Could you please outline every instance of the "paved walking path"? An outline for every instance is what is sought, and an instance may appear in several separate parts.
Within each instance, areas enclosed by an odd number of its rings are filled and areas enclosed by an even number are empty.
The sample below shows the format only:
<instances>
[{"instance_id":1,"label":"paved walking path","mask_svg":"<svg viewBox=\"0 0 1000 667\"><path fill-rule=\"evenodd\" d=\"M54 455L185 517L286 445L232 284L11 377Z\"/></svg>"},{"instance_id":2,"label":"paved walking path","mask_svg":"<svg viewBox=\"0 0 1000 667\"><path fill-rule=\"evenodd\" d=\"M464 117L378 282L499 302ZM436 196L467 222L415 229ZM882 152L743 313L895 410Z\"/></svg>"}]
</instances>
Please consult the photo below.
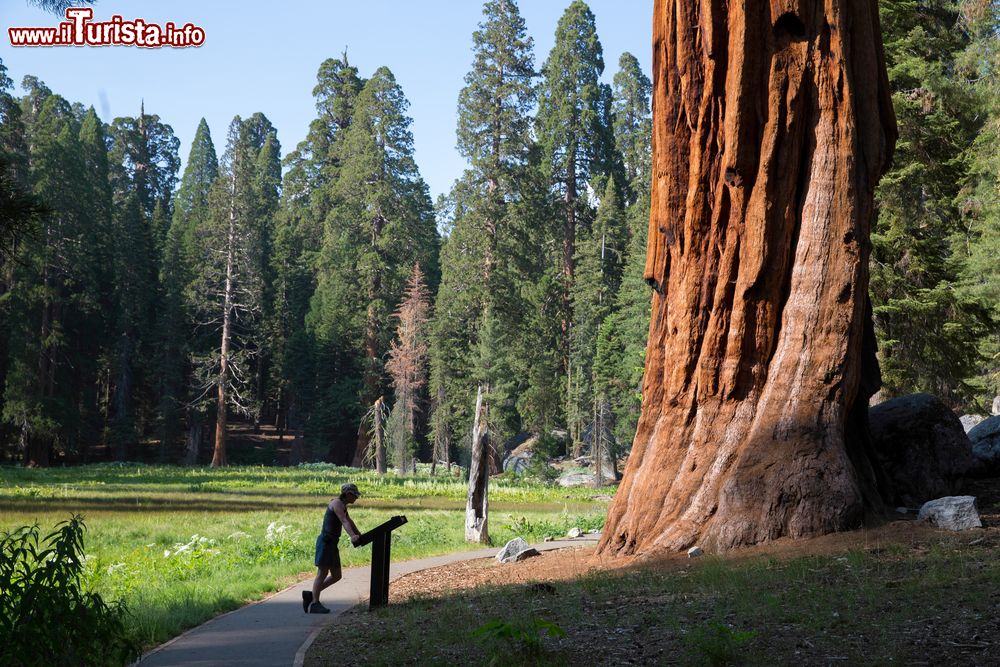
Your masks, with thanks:
<instances>
[{"instance_id":1,"label":"paved walking path","mask_svg":"<svg viewBox=\"0 0 1000 667\"><path fill-rule=\"evenodd\" d=\"M338 615L367 599L369 588L369 567L345 568L343 579L322 593L321 600L331 610L331 614L303 614L301 592L311 588L312 579L305 580L270 597L215 618L154 649L137 663L138 667L170 667L229 666L266 667L300 665L306 649L321 627L329 623ZM495 556L499 548L492 548L391 564L390 578L394 579L402 575L461 561ZM534 545L539 551L594 544L594 535ZM392 601L392 590L390 586L390 605Z\"/></svg>"}]
</instances>

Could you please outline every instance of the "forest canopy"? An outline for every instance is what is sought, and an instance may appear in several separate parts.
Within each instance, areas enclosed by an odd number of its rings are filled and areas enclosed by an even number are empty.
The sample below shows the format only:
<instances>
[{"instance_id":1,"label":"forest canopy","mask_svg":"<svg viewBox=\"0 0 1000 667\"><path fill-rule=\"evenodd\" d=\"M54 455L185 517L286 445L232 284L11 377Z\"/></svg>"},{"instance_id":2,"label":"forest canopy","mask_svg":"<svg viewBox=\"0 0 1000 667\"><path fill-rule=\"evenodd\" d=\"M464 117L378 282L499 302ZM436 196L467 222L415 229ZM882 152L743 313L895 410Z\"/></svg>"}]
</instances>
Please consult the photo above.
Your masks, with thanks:
<instances>
[{"instance_id":1,"label":"forest canopy","mask_svg":"<svg viewBox=\"0 0 1000 667\"><path fill-rule=\"evenodd\" d=\"M390 68L351 62L345 53L318 64L314 115L306 139L285 154L276 129L262 113L236 118L214 138L204 119L197 128L182 172L176 128L137 101L135 116L105 119L28 75L17 89L0 62L0 445L4 461L39 466L105 459L227 464L225 441L233 425L274 429L296 440L296 460L364 461L373 406L382 397L394 432L393 463L401 467L415 460L467 461L477 390L482 386L495 445L524 434L566 431L569 454L582 455L601 442L615 457L627 453L637 426L651 292L642 279L650 207L651 81L631 53L606 64L594 15L583 0L572 1L559 21L550 53L538 54L514 0L488 0L472 40L471 63L456 105L456 143L467 170L435 203L415 159L408 100ZM871 291L883 384L878 400L919 391L934 393L959 412L986 412L1000 389L1000 263L1000 164L995 150L1000 130L1000 91L996 82L998 5L990 0L883 0L879 4L889 82L900 135L893 165L878 187L872 238Z\"/></svg>"}]
</instances>

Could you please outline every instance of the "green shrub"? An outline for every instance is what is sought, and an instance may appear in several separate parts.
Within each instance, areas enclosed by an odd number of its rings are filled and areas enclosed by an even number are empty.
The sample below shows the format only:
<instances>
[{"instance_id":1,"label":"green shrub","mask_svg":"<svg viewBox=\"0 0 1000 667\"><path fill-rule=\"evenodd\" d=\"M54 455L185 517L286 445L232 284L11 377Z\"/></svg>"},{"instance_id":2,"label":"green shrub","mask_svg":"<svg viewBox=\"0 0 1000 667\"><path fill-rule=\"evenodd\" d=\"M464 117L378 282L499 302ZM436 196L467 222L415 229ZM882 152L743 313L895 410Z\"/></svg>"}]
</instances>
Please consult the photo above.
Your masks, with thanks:
<instances>
[{"instance_id":1,"label":"green shrub","mask_svg":"<svg viewBox=\"0 0 1000 667\"><path fill-rule=\"evenodd\" d=\"M55 530L40 541L38 524L22 527L0 535L0 664L15 666L46 665L94 665L125 664L139 657L139 650L127 632L125 621L127 611L122 601L109 605L98 594L82 590L81 578L84 570L83 534L85 529L82 517L74 516L69 520L58 524Z\"/></svg>"}]
</instances>

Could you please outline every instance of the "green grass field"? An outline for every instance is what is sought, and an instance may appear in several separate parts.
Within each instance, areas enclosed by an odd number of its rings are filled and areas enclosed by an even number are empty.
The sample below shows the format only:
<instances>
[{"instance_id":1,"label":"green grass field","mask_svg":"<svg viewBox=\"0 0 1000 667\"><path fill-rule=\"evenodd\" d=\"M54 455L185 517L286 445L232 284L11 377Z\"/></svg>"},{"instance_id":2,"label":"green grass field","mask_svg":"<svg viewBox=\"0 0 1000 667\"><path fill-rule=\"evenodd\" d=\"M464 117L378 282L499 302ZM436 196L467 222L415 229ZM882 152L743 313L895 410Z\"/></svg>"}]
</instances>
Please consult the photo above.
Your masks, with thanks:
<instances>
[{"instance_id":1,"label":"green grass field","mask_svg":"<svg viewBox=\"0 0 1000 667\"><path fill-rule=\"evenodd\" d=\"M362 532L399 513L409 517L405 527L393 533L393 559L403 560L469 549L463 538L466 485L460 479L422 474L402 477L319 464L292 468L250 467L221 469L109 464L44 470L0 467L0 532L37 522L44 533L73 514L83 514L87 527L86 544L88 585L107 598L126 600L136 639L146 646L157 644L211 617L282 588L312 570L313 547L326 504L345 481L357 482L364 496L350 511ZM564 534L570 527L595 528L602 526L607 504L591 498L606 491L552 487L522 481L496 480L490 486L490 534L497 545L519 535L531 541ZM345 535L340 546L344 566L368 564L371 548L352 549Z\"/></svg>"}]
</instances>

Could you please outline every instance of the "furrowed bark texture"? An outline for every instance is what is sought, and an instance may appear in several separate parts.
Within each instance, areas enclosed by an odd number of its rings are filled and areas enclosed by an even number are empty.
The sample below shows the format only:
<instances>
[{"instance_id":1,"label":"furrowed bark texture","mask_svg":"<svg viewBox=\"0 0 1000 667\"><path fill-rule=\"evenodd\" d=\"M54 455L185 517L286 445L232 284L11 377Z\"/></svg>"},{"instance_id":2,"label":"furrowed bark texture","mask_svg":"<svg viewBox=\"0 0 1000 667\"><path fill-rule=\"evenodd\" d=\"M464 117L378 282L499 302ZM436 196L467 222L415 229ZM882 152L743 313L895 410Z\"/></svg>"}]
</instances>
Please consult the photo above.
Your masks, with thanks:
<instances>
[{"instance_id":1,"label":"furrowed bark texture","mask_svg":"<svg viewBox=\"0 0 1000 667\"><path fill-rule=\"evenodd\" d=\"M654 10L654 176L646 280L654 287L641 416L625 476L609 512L600 552L626 554L699 545L716 551L788 536L819 534L857 526L867 508L879 505L880 483L867 450L867 400L880 385L867 295L869 244L874 189L890 158L896 133L886 77L876 0L656 0Z\"/></svg>"}]
</instances>

